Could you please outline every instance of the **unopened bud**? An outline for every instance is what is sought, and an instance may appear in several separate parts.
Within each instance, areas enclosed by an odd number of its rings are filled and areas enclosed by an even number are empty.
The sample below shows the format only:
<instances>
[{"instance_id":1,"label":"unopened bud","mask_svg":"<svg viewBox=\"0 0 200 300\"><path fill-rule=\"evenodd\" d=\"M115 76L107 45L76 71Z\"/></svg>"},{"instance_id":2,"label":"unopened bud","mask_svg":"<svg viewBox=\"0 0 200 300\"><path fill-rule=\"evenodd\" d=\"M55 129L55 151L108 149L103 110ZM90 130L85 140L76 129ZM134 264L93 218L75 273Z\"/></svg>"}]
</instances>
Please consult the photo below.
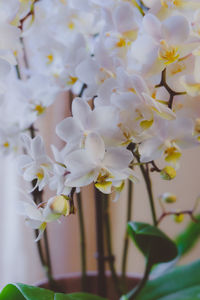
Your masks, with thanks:
<instances>
[{"instance_id":1,"label":"unopened bud","mask_svg":"<svg viewBox=\"0 0 200 300\"><path fill-rule=\"evenodd\" d=\"M51 209L54 213L59 214L66 216L67 216L71 214L71 207L70 200L67 196L63 195L59 195L54 198L50 206Z\"/></svg>"},{"instance_id":2,"label":"unopened bud","mask_svg":"<svg viewBox=\"0 0 200 300\"><path fill-rule=\"evenodd\" d=\"M184 214L180 213L181 214L175 214L174 216L174 220L176 223L180 223L183 222L184 218Z\"/></svg>"},{"instance_id":3,"label":"unopened bud","mask_svg":"<svg viewBox=\"0 0 200 300\"><path fill-rule=\"evenodd\" d=\"M177 197L173 194L169 193L165 193L161 195L160 198L163 202L170 204L171 203L175 203L177 199Z\"/></svg>"},{"instance_id":4,"label":"unopened bud","mask_svg":"<svg viewBox=\"0 0 200 300\"><path fill-rule=\"evenodd\" d=\"M176 177L176 170L171 166L166 166L165 169L164 167L160 173L162 179L167 180L171 180Z\"/></svg>"}]
</instances>

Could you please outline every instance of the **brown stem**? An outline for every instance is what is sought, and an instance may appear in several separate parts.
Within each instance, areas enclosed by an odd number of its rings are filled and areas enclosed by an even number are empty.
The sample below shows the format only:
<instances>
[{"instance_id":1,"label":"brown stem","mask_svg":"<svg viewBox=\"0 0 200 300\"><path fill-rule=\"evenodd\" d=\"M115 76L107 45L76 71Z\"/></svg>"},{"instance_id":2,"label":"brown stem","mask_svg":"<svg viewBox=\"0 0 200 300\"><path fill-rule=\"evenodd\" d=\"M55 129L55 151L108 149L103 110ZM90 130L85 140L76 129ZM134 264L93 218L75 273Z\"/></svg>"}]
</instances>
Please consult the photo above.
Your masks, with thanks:
<instances>
[{"instance_id":1,"label":"brown stem","mask_svg":"<svg viewBox=\"0 0 200 300\"><path fill-rule=\"evenodd\" d=\"M174 96L180 95L184 95L188 93L184 92L177 92L171 89L171 87L167 84L166 77L166 68L162 71L161 76L161 80L159 84L155 86L156 88L161 87L165 87L165 89L166 89L170 96L169 97L168 106L171 110L172 108L174 98Z\"/></svg>"},{"instance_id":2,"label":"brown stem","mask_svg":"<svg viewBox=\"0 0 200 300\"><path fill-rule=\"evenodd\" d=\"M178 216L183 214L184 215L189 215L192 220L196 223L200 221L194 217L196 216L193 215L193 210L183 210L185 211L174 212L170 211L172 212L163 212L161 216L159 218L157 222L157 226L166 216L173 215L174 215Z\"/></svg>"}]
</instances>

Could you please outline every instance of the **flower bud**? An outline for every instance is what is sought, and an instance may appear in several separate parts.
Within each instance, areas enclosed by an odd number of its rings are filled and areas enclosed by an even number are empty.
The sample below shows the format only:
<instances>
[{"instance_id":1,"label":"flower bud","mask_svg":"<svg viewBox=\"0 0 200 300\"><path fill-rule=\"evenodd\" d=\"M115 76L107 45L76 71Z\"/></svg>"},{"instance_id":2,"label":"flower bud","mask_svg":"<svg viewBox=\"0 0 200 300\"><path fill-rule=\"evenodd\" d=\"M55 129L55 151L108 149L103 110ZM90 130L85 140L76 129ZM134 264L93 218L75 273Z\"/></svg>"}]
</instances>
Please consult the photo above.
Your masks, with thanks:
<instances>
[{"instance_id":1,"label":"flower bud","mask_svg":"<svg viewBox=\"0 0 200 300\"><path fill-rule=\"evenodd\" d=\"M175 203L177 199L175 195L170 193L165 193L160 196L160 200L164 202L169 204L174 203Z\"/></svg>"},{"instance_id":2,"label":"flower bud","mask_svg":"<svg viewBox=\"0 0 200 300\"><path fill-rule=\"evenodd\" d=\"M50 206L51 209L54 213L66 216L70 215L71 211L70 199L66 196L62 195L61 195L54 197L54 198Z\"/></svg>"},{"instance_id":3,"label":"flower bud","mask_svg":"<svg viewBox=\"0 0 200 300\"><path fill-rule=\"evenodd\" d=\"M174 216L174 220L176 223L180 223L183 222L184 218L184 214L180 213L181 214L175 214Z\"/></svg>"},{"instance_id":4,"label":"flower bud","mask_svg":"<svg viewBox=\"0 0 200 300\"><path fill-rule=\"evenodd\" d=\"M176 177L176 170L171 166L166 166L165 169L164 167L160 173L162 179L167 180L171 180Z\"/></svg>"}]
</instances>

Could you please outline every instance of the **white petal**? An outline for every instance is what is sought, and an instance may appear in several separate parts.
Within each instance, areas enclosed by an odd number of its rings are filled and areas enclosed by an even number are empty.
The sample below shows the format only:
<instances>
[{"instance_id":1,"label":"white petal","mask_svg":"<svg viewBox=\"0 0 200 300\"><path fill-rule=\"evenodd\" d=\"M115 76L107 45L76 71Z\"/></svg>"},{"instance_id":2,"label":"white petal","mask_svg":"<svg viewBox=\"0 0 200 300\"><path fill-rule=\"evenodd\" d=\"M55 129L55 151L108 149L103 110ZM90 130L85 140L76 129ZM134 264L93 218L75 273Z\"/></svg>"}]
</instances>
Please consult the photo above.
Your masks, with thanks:
<instances>
[{"instance_id":1,"label":"white petal","mask_svg":"<svg viewBox=\"0 0 200 300\"><path fill-rule=\"evenodd\" d=\"M101 161L104 157L105 151L105 147L103 139L97 133L93 132L87 136L85 143L85 148L89 156L90 158L91 156L91 160L97 163Z\"/></svg>"},{"instance_id":2,"label":"white petal","mask_svg":"<svg viewBox=\"0 0 200 300\"><path fill-rule=\"evenodd\" d=\"M116 9L114 11L113 15L114 21L119 32L126 32L131 30L132 29L137 27L134 18L135 20L135 13L133 7L134 6L127 2L123 3L118 4Z\"/></svg>"},{"instance_id":3,"label":"white petal","mask_svg":"<svg viewBox=\"0 0 200 300\"><path fill-rule=\"evenodd\" d=\"M131 152L128 150L124 148L108 148L106 152L105 157L103 162L106 167L119 170L127 168L132 160L133 160L133 156Z\"/></svg>"},{"instance_id":4,"label":"white petal","mask_svg":"<svg viewBox=\"0 0 200 300\"><path fill-rule=\"evenodd\" d=\"M65 182L66 185L72 187L80 187L88 185L96 180L96 179L98 175L98 171L93 169L93 170L90 171L81 176L80 174L76 174L72 176L68 176L66 181Z\"/></svg>"},{"instance_id":5,"label":"white petal","mask_svg":"<svg viewBox=\"0 0 200 300\"><path fill-rule=\"evenodd\" d=\"M84 129L87 128L89 121L89 116L91 113L91 109L88 103L84 101L84 100L80 98L77 98L73 100L72 105L72 113L73 117L80 121Z\"/></svg>"},{"instance_id":6,"label":"white petal","mask_svg":"<svg viewBox=\"0 0 200 300\"><path fill-rule=\"evenodd\" d=\"M10 72L11 68L10 64L5 60L1 58L0 59L0 79L3 80L6 76Z\"/></svg>"},{"instance_id":7,"label":"white petal","mask_svg":"<svg viewBox=\"0 0 200 300\"><path fill-rule=\"evenodd\" d=\"M43 140L41 136L37 136L32 140L31 147L32 155L34 159L38 158L45 155L44 144Z\"/></svg>"},{"instance_id":8,"label":"white petal","mask_svg":"<svg viewBox=\"0 0 200 300\"><path fill-rule=\"evenodd\" d=\"M148 162L157 158L161 156L162 152L162 151L161 147L162 143L159 138L154 138L147 140L140 144L139 148L139 152L141 156L140 161L143 162Z\"/></svg>"},{"instance_id":9,"label":"white petal","mask_svg":"<svg viewBox=\"0 0 200 300\"><path fill-rule=\"evenodd\" d=\"M73 175L73 173L82 172L85 170L85 172L89 169L93 169L95 165L85 150L86 149L79 149L81 150L76 150L72 152L68 155L67 156L65 160L65 164L69 170Z\"/></svg>"},{"instance_id":10,"label":"white petal","mask_svg":"<svg viewBox=\"0 0 200 300\"><path fill-rule=\"evenodd\" d=\"M98 70L99 70L97 65L95 61L91 58L88 58L88 59L80 63L77 67L75 71L79 79L83 82L87 84L91 84L95 82L95 79L97 75Z\"/></svg>"},{"instance_id":11,"label":"white petal","mask_svg":"<svg viewBox=\"0 0 200 300\"><path fill-rule=\"evenodd\" d=\"M167 41L172 44L178 45L176 44L182 43L186 41L189 35L190 30L189 25L189 23L185 17L181 15L175 15L177 16L172 16L165 20L162 25L162 30L164 38Z\"/></svg>"},{"instance_id":12,"label":"white petal","mask_svg":"<svg viewBox=\"0 0 200 300\"><path fill-rule=\"evenodd\" d=\"M81 126L80 128L80 123L75 120L71 117L68 117L59 123L56 127L56 133L60 138L66 142L69 142L75 139L80 139L83 133Z\"/></svg>"},{"instance_id":13,"label":"white petal","mask_svg":"<svg viewBox=\"0 0 200 300\"><path fill-rule=\"evenodd\" d=\"M157 17L149 13L144 16L143 21L144 30L156 40L158 40L158 42L161 38L161 23Z\"/></svg>"}]
</instances>

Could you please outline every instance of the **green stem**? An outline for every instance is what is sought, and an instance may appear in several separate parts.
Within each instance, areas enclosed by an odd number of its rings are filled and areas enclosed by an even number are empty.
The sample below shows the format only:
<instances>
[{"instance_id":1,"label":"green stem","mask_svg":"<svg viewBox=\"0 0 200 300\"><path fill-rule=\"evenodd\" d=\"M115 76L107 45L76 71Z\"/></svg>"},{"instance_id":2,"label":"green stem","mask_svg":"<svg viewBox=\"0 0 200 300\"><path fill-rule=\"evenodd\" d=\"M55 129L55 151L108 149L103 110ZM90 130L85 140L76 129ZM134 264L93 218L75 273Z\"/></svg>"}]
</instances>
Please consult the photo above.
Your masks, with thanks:
<instances>
[{"instance_id":1,"label":"green stem","mask_svg":"<svg viewBox=\"0 0 200 300\"><path fill-rule=\"evenodd\" d=\"M149 199L151 211L153 222L154 226L157 226L157 221L156 212L154 204L154 200L153 196L152 185L150 176L149 171L148 163L146 163L146 169L141 163L139 166L145 182L147 189L147 191ZM139 164L140 162L139 156L135 153L133 151L133 154L136 158L138 162Z\"/></svg>"},{"instance_id":2,"label":"green stem","mask_svg":"<svg viewBox=\"0 0 200 300\"><path fill-rule=\"evenodd\" d=\"M53 280L52 271L51 261L49 248L48 235L47 230L45 230L44 233L44 244L46 255L46 273L48 280L51 286Z\"/></svg>"},{"instance_id":3,"label":"green stem","mask_svg":"<svg viewBox=\"0 0 200 300\"><path fill-rule=\"evenodd\" d=\"M126 229L124 240L124 244L122 260L122 266L121 270L122 276L122 282L124 283L126 275L127 260L128 252L129 243L129 239L128 234ZM128 186L128 197L127 214L126 223L128 223L131 219L132 206L133 200L133 184L129 179Z\"/></svg>"},{"instance_id":4,"label":"green stem","mask_svg":"<svg viewBox=\"0 0 200 300\"><path fill-rule=\"evenodd\" d=\"M81 264L82 282L82 289L83 291L87 291L87 282L86 265L86 250L85 233L84 220L82 204L81 193L79 193L78 192L77 197L78 212L79 218L80 238L81 257Z\"/></svg>"},{"instance_id":5,"label":"green stem","mask_svg":"<svg viewBox=\"0 0 200 300\"><path fill-rule=\"evenodd\" d=\"M97 251L96 255L97 257L98 277L98 295L104 297L105 297L107 293L106 279L105 272L105 264L104 245L104 241L103 220L103 195L96 187L95 189L95 200L96 220L96 231Z\"/></svg>"},{"instance_id":6,"label":"green stem","mask_svg":"<svg viewBox=\"0 0 200 300\"><path fill-rule=\"evenodd\" d=\"M108 258L109 267L111 272L112 278L115 288L115 289L119 296L123 293L122 292L120 286L120 282L117 275L115 268L114 261L114 256L112 250L111 231L110 225L109 206L109 199L107 195L104 195L104 217L105 233L106 243L108 255L107 260Z\"/></svg>"},{"instance_id":7,"label":"green stem","mask_svg":"<svg viewBox=\"0 0 200 300\"><path fill-rule=\"evenodd\" d=\"M142 279L138 285L139 286L137 286L128 293L126 294L125 299L133 300L139 293L145 285L149 277L150 272L151 270L152 264L151 264L149 259L147 259L147 261L145 271Z\"/></svg>"}]
</instances>

